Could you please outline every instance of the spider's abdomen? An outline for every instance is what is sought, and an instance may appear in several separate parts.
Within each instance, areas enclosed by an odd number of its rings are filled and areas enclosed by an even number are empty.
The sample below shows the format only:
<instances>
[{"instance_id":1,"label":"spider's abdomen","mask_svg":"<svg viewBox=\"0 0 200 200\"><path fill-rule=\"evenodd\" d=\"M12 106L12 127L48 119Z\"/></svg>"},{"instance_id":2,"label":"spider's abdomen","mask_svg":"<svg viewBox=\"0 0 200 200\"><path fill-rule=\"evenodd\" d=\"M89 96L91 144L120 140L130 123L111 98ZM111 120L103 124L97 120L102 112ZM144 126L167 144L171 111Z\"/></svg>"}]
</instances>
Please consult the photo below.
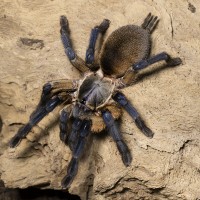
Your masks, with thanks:
<instances>
[{"instance_id":1,"label":"spider's abdomen","mask_svg":"<svg viewBox=\"0 0 200 200\"><path fill-rule=\"evenodd\" d=\"M147 57L149 53L150 49L150 35L148 31L139 26L133 25L128 25L120 28L115 31L109 36L104 45L101 52L100 61L101 67L104 73L108 75L111 75L117 77L122 77L128 68L133 64Z\"/></svg>"},{"instance_id":2,"label":"spider's abdomen","mask_svg":"<svg viewBox=\"0 0 200 200\"><path fill-rule=\"evenodd\" d=\"M79 102L84 104L89 108L93 110L95 110L105 105L105 104L110 98L112 94L113 90L115 86L114 82L110 79L105 77L102 77L97 74L93 74L93 73L86 76L86 77L81 84L78 93L78 98Z\"/></svg>"}]
</instances>

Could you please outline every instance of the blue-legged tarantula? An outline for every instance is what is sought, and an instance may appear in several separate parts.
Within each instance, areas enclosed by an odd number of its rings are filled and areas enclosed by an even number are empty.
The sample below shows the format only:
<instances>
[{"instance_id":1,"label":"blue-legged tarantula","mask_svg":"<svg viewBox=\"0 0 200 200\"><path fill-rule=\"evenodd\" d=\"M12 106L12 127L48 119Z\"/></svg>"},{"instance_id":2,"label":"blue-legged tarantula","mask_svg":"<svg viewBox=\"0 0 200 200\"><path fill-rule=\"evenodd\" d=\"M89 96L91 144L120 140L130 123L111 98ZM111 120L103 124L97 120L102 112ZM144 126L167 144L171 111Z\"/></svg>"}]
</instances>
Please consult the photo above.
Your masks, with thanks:
<instances>
[{"instance_id":1,"label":"blue-legged tarantula","mask_svg":"<svg viewBox=\"0 0 200 200\"><path fill-rule=\"evenodd\" d=\"M102 132L106 127L110 135L116 143L118 149L121 155L123 162L126 166L130 165L132 158L129 149L124 141L115 121L121 116L121 107L125 109L134 120L138 128L149 138L153 138L153 132L147 127L137 111L120 90L121 89L131 84L139 71L159 61L164 61L170 66L175 66L181 64L181 58L172 58L165 52L158 54L149 58L151 43L150 35L158 23L158 19L150 13L145 19L141 26L131 25L127 25L119 28L112 33L104 43L99 54L95 52L96 43L98 38L105 33L109 26L110 21L106 19L98 26L95 26L91 31L88 49L87 48L85 62L75 54L70 37L70 32L67 18L61 15L60 22L61 28L60 30L62 42L64 46L65 52L72 65L78 69L83 74L82 79L78 80L60 80L48 82L44 85L40 101L35 111L31 114L29 122L19 129L17 133L10 141L10 147L16 147L21 141L29 133L33 126L43 119L49 112L53 111L55 107L61 104L65 107L60 111L60 139L66 144L68 144L72 152L72 157L67 170L67 174L62 181L62 188L68 188L76 175L78 170L78 163L83 150L87 137L90 132Z\"/></svg>"}]
</instances>

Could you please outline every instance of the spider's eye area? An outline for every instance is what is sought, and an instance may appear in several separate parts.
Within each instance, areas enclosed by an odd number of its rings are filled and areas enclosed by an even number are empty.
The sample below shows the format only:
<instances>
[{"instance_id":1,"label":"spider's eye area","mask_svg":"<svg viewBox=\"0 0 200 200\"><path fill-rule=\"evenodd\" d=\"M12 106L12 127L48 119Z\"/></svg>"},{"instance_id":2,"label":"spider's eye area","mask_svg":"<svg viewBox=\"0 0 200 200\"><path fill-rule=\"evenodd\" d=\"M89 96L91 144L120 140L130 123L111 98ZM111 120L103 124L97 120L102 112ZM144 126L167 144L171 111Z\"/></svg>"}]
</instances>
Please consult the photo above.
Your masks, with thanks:
<instances>
[{"instance_id":1,"label":"spider's eye area","mask_svg":"<svg viewBox=\"0 0 200 200\"><path fill-rule=\"evenodd\" d=\"M82 104L85 104L86 103L86 99L84 97L81 101Z\"/></svg>"},{"instance_id":2,"label":"spider's eye area","mask_svg":"<svg viewBox=\"0 0 200 200\"><path fill-rule=\"evenodd\" d=\"M124 106L128 103L126 98L123 93L119 92L116 92L112 97L113 99L121 105Z\"/></svg>"}]
</instances>

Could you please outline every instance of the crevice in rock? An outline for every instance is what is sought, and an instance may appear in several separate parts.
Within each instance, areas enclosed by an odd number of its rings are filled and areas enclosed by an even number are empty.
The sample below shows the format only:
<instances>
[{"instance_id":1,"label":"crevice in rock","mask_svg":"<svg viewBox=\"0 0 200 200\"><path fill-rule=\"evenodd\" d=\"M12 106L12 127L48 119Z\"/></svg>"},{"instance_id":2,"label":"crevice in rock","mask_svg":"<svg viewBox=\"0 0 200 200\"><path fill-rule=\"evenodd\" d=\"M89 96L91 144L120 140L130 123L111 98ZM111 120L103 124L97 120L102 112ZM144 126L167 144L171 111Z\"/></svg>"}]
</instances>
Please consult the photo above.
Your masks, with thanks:
<instances>
[{"instance_id":1,"label":"crevice in rock","mask_svg":"<svg viewBox=\"0 0 200 200\"><path fill-rule=\"evenodd\" d=\"M42 49L44 46L44 42L43 40L28 38L20 38L19 41L20 41L22 45L30 47L31 50Z\"/></svg>"},{"instance_id":2,"label":"crevice in rock","mask_svg":"<svg viewBox=\"0 0 200 200\"><path fill-rule=\"evenodd\" d=\"M104 194L109 192L113 190L117 187L120 182L124 177L122 177L119 179L112 185L107 188L104 189L106 190L101 191L97 191L101 194Z\"/></svg>"},{"instance_id":3,"label":"crevice in rock","mask_svg":"<svg viewBox=\"0 0 200 200\"><path fill-rule=\"evenodd\" d=\"M30 187L31 188L21 189L17 188L13 189L4 187L4 185L2 181L0 181L0 199L5 200L81 200L79 196L77 195L70 194L68 191L58 190L46 189L48 190L42 190L38 188Z\"/></svg>"},{"instance_id":4,"label":"crevice in rock","mask_svg":"<svg viewBox=\"0 0 200 200\"><path fill-rule=\"evenodd\" d=\"M174 36L173 20L172 17L169 13L170 18L171 32L172 40Z\"/></svg>"},{"instance_id":5,"label":"crevice in rock","mask_svg":"<svg viewBox=\"0 0 200 200\"><path fill-rule=\"evenodd\" d=\"M87 180L88 184L86 195L86 200L91 200L91 195L92 197L93 188L94 176L92 173L88 178L88 182Z\"/></svg>"},{"instance_id":6,"label":"crevice in rock","mask_svg":"<svg viewBox=\"0 0 200 200\"><path fill-rule=\"evenodd\" d=\"M158 188L150 188L150 193L153 194L160 194L161 191L165 189L165 187L162 187Z\"/></svg>"}]
</instances>

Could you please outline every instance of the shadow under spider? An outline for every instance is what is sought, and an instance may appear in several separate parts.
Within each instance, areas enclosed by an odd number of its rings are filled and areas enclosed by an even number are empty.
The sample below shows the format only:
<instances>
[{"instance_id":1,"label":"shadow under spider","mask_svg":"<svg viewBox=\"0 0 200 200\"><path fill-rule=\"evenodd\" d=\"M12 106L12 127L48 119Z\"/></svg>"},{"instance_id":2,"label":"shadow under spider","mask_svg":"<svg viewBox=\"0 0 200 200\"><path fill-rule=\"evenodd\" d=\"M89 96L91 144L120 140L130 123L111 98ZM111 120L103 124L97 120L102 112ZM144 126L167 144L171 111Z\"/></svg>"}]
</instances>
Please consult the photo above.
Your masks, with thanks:
<instances>
[{"instance_id":1,"label":"shadow under spider","mask_svg":"<svg viewBox=\"0 0 200 200\"><path fill-rule=\"evenodd\" d=\"M59 121L59 117L50 120L49 124L45 125L45 127L47 128L43 129L37 125L36 128L40 130L38 131L34 131L34 127L33 130L31 132L34 136L34 141L29 140L26 136L25 138L27 142L22 148L20 148L17 153L17 158L23 158L30 157L35 154L34 153L34 152L38 152L38 150L40 151L40 149L36 147L41 146L43 147L48 145L47 143L43 144L40 143L40 140L45 137L48 137L49 133L52 134L54 134L51 130L56 127ZM28 154L27 153L27 152L31 154L30 155ZM43 155L41 152L41 155Z\"/></svg>"}]
</instances>

